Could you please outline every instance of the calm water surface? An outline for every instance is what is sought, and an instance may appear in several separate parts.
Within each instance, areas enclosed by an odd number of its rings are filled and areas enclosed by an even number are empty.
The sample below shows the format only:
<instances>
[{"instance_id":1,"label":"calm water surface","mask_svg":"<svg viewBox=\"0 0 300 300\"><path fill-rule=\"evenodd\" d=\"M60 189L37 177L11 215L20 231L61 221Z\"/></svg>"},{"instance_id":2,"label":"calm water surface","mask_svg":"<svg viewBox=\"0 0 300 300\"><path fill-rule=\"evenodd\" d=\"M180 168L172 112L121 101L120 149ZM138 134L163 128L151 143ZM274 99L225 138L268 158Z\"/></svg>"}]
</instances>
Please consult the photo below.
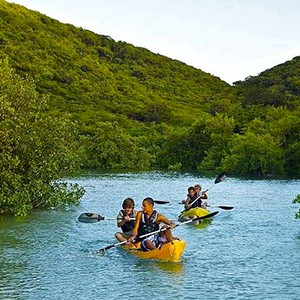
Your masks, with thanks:
<instances>
[{"instance_id":1,"label":"calm water surface","mask_svg":"<svg viewBox=\"0 0 300 300\"><path fill-rule=\"evenodd\" d=\"M36 211L24 218L0 217L0 299L112 299L129 298L146 299L154 297L158 299L296 299L300 299L300 220L295 220L294 215L299 206L291 203L300 191L299 180L243 180L228 178L223 182L213 186L214 178L186 174L168 173L144 173L140 174L104 174L87 176L70 181L79 183L87 190L81 204L66 211ZM230 205L235 207L230 211L221 210L210 225L204 229L199 229L189 226L181 226L176 228L173 233L188 243L180 263L168 263L138 260L116 247L101 255L95 250L116 242L113 237L116 228L115 221L106 220L92 224L84 224L77 221L78 216L84 212L95 212L107 218L116 216L125 197L132 197L140 208L141 200L148 195L158 200L169 200L170 204L156 206L156 209L170 218L176 217L182 208L177 202L185 198L187 187L199 182L205 189L211 187L208 193L210 205ZM218 208L211 208L212 212Z\"/></svg>"}]
</instances>

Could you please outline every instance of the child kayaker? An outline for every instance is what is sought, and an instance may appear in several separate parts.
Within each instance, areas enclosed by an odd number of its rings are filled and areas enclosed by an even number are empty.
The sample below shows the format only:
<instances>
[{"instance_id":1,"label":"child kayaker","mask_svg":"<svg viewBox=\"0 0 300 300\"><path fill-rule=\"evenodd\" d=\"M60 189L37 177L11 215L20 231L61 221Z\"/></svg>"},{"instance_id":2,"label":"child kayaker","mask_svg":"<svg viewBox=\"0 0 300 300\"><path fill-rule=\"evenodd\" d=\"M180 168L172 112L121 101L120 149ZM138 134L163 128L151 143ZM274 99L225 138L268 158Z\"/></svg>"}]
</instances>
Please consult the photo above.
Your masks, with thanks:
<instances>
[{"instance_id":1,"label":"child kayaker","mask_svg":"<svg viewBox=\"0 0 300 300\"><path fill-rule=\"evenodd\" d=\"M207 208L207 198L208 198L206 193L205 191L201 192L202 188L201 188L200 184L196 184L194 187L197 197L202 196L200 197L201 201L201 207L205 209Z\"/></svg>"},{"instance_id":2,"label":"child kayaker","mask_svg":"<svg viewBox=\"0 0 300 300\"><path fill-rule=\"evenodd\" d=\"M175 224L169 220L163 215L158 213L154 208L154 202L152 198L148 197L143 200L142 206L142 210L137 213L135 226L134 226L132 234L128 240L129 243L132 243L137 236L139 236L156 231L160 229L159 224L163 223L171 227L169 228L174 228ZM158 247L163 243L170 242L177 238L173 237L170 229L168 229L152 235L142 240L141 247L142 251L149 251L154 249ZM167 226L162 227L167 229Z\"/></svg>"},{"instance_id":3,"label":"child kayaker","mask_svg":"<svg viewBox=\"0 0 300 300\"><path fill-rule=\"evenodd\" d=\"M122 205L123 209L119 211L119 213L117 217L117 226L122 228L122 232L118 232L114 234L117 240L121 242L125 241L131 236L133 228L135 223L135 219L137 214L137 212L134 208L135 204L133 199L129 198L127 198L123 201Z\"/></svg>"}]
</instances>

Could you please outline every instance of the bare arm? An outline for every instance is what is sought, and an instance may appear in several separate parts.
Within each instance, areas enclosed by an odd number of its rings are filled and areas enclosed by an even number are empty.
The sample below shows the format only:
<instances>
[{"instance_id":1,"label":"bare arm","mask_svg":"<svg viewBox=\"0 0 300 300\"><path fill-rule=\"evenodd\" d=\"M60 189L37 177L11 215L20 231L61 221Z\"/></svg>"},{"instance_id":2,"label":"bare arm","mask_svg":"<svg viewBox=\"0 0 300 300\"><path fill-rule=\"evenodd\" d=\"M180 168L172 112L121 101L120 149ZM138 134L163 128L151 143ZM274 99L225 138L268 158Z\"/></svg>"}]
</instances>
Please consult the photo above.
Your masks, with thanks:
<instances>
[{"instance_id":1,"label":"bare arm","mask_svg":"<svg viewBox=\"0 0 300 300\"><path fill-rule=\"evenodd\" d=\"M158 214L157 219L157 223L159 223L163 222L163 223L171 226L171 227L175 224L172 222L167 218L163 215L159 214Z\"/></svg>"},{"instance_id":2,"label":"bare arm","mask_svg":"<svg viewBox=\"0 0 300 300\"><path fill-rule=\"evenodd\" d=\"M185 208L188 209L190 207L189 198L186 198L185 203Z\"/></svg>"},{"instance_id":3,"label":"bare arm","mask_svg":"<svg viewBox=\"0 0 300 300\"><path fill-rule=\"evenodd\" d=\"M140 224L142 213L140 210L137 214L136 219L136 220L132 233L133 234L129 237L128 242L133 242L134 238L136 237L138 233L138 229Z\"/></svg>"}]
</instances>

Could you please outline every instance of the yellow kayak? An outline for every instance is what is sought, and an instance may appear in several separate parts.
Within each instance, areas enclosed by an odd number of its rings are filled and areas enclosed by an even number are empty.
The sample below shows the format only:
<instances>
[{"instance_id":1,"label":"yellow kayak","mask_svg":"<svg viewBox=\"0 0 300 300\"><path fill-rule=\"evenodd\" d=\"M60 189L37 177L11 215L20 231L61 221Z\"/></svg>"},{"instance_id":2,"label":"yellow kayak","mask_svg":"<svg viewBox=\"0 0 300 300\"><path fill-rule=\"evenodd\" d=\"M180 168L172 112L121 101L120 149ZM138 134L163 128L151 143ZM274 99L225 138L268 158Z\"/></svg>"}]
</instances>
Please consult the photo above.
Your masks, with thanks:
<instances>
[{"instance_id":1,"label":"yellow kayak","mask_svg":"<svg viewBox=\"0 0 300 300\"><path fill-rule=\"evenodd\" d=\"M197 208L192 208L186 211L184 211L179 215L178 220L178 221L183 222L196 217L202 217L207 215L211 213L211 212L205 209L200 207L195 207ZM211 220L211 218L206 218L208 219L200 220L202 221L195 224L196 225L201 225L200 228L203 227L205 227L205 225L209 224Z\"/></svg>"},{"instance_id":2,"label":"yellow kayak","mask_svg":"<svg viewBox=\"0 0 300 300\"><path fill-rule=\"evenodd\" d=\"M180 260L181 256L184 251L186 244L184 241L178 240L173 240L172 242L166 243L162 245L162 246L150 251L144 251L140 250L140 243L134 244L136 245L131 244L127 244L121 246L127 250L132 254L142 259L147 259L162 260L166 261L177 262Z\"/></svg>"}]
</instances>

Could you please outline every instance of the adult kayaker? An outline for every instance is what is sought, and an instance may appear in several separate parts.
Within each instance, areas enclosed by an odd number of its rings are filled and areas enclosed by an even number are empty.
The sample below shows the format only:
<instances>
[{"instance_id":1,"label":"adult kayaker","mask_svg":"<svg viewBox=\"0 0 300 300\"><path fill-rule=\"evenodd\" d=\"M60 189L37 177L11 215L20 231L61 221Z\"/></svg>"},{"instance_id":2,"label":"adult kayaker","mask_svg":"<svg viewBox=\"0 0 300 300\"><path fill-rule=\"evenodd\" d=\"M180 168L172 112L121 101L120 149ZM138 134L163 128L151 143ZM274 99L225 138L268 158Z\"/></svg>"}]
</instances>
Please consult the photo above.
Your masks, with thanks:
<instances>
[{"instance_id":1,"label":"adult kayaker","mask_svg":"<svg viewBox=\"0 0 300 300\"><path fill-rule=\"evenodd\" d=\"M137 212L134 208L135 204L133 199L129 198L127 198L123 201L122 208L124 208L120 210L117 217L117 226L121 228L123 232L119 232L115 233L115 236L117 240L121 242L125 241L132 235L132 231L135 223L135 219L137 214Z\"/></svg>"},{"instance_id":2,"label":"adult kayaker","mask_svg":"<svg viewBox=\"0 0 300 300\"><path fill-rule=\"evenodd\" d=\"M205 192L201 192L201 186L199 191L199 187L197 187L197 191L196 191L195 187L191 186L188 188L188 192L187 197L185 201L185 209L187 209L199 207L207 208L205 207L207 206L203 207L204 205L202 207L202 199L207 199ZM198 193L196 192L198 191Z\"/></svg>"},{"instance_id":3,"label":"adult kayaker","mask_svg":"<svg viewBox=\"0 0 300 300\"><path fill-rule=\"evenodd\" d=\"M137 236L139 236L156 231L160 229L159 224L163 223L170 226L171 229L175 227L175 224L169 220L163 215L158 213L154 208L154 200L150 197L148 197L143 200L142 205L142 210L137 213L135 226L134 226L132 234L128 240L129 243L132 243ZM144 251L149 251L155 249L164 243L173 241L175 239L172 234L170 229L165 230L160 232L152 235L143 240L141 244L141 249ZM165 225L164 228L168 228Z\"/></svg>"}]
</instances>

